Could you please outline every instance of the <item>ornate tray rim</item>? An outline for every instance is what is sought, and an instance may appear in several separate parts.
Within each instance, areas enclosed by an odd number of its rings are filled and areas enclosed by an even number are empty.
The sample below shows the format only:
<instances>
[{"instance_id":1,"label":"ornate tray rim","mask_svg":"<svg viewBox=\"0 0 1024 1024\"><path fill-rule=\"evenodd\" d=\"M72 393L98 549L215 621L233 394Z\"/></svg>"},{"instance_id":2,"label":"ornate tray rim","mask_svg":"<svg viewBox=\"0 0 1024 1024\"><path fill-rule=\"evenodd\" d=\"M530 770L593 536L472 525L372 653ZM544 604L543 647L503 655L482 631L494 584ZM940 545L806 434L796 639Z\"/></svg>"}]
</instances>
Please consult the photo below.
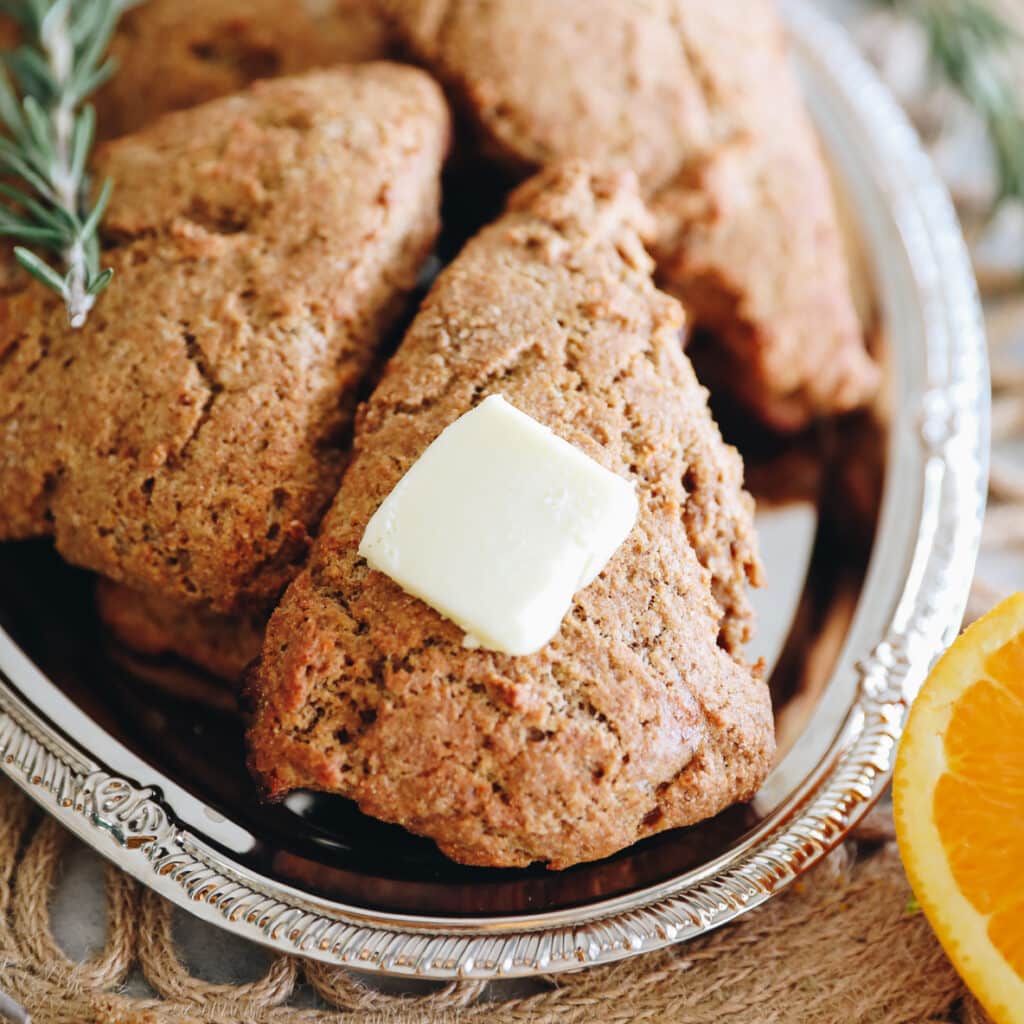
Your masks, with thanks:
<instances>
[{"instance_id":1,"label":"ornate tray rim","mask_svg":"<svg viewBox=\"0 0 1024 1024\"><path fill-rule=\"evenodd\" d=\"M935 654L956 635L977 553L986 490L988 437L988 379L982 315L970 263L952 205L904 115L839 27L814 10L808 0L785 0L783 7L796 48L826 78L875 147L880 183L913 271L925 334L925 366L917 408L897 409L879 535L872 561L902 513L920 513L905 580L886 580L875 563L857 605L888 609L859 661L847 652L855 694L825 755L749 837L717 860L661 885L572 910L508 917L443 919L384 913L320 900L247 869L176 823L172 784L158 790L115 775L59 729L23 695L48 684L0 629L0 769L62 823L123 869L190 912L263 945L371 972L436 979L513 977L569 971L616 960L706 933L764 902L829 852L878 799L889 780L893 755L908 708Z\"/></svg>"}]
</instances>

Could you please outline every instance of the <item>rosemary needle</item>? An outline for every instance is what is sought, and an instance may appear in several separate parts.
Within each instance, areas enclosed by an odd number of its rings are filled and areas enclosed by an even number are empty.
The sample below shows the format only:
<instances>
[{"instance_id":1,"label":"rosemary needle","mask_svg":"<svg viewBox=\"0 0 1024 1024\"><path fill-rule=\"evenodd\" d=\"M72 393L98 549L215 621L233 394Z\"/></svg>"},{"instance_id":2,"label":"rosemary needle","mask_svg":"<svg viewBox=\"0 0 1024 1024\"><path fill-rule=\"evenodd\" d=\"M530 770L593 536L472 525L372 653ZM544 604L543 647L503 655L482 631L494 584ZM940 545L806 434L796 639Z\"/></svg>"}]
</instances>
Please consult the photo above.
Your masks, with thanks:
<instances>
[{"instance_id":1,"label":"rosemary needle","mask_svg":"<svg viewBox=\"0 0 1024 1024\"><path fill-rule=\"evenodd\" d=\"M115 71L113 62L104 56L119 16L134 0L0 0L0 12L17 21L22 43L2 56L7 75L0 71L0 117L8 132L0 138L0 169L8 180L0 181L0 193L7 201L0 209L0 233L33 247L15 246L14 253L21 267L62 296L72 328L82 327L98 295L108 286L114 271L101 268L97 230L110 196L111 182L105 182L94 204L90 208L87 164L95 133L95 113L84 100Z\"/></svg>"},{"instance_id":2,"label":"rosemary needle","mask_svg":"<svg viewBox=\"0 0 1024 1024\"><path fill-rule=\"evenodd\" d=\"M1003 15L993 0L876 0L882 5L913 18L921 25L927 37L932 65L977 112L985 123L995 155L998 175L998 201L1009 198L1024 200L1024 116L1020 96L1021 85L1013 76L1011 63L1020 56L1021 38L1016 29Z\"/></svg>"}]
</instances>

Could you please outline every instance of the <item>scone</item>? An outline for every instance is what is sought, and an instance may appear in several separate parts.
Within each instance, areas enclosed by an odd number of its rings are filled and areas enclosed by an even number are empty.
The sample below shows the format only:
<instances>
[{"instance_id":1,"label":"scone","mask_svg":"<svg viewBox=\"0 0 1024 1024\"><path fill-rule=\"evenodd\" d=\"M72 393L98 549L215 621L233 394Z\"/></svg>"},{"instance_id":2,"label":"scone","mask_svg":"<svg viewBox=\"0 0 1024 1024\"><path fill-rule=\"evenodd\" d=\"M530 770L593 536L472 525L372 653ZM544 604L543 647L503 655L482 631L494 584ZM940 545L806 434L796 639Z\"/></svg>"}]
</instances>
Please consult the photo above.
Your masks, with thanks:
<instances>
[{"instance_id":1,"label":"scone","mask_svg":"<svg viewBox=\"0 0 1024 1024\"><path fill-rule=\"evenodd\" d=\"M110 176L116 185L103 228L104 261L117 275L83 329L70 330L59 297L7 264L0 318L0 540L51 535L66 559L146 593L224 613L269 606L308 554L310 535L337 488L359 389L435 238L438 226L439 174L450 130L441 91L421 70L389 64L368 64L257 84L244 93L164 117L148 129L100 148L95 167L97 181Z\"/></svg>"},{"instance_id":2,"label":"scone","mask_svg":"<svg viewBox=\"0 0 1024 1024\"><path fill-rule=\"evenodd\" d=\"M132 651L145 656L173 655L182 658L223 682L225 691L229 692L240 684L245 668L260 655L268 614L263 608L247 614L224 615L150 594L101 578L96 585L96 607L100 620L119 642Z\"/></svg>"},{"instance_id":3,"label":"scone","mask_svg":"<svg viewBox=\"0 0 1024 1024\"><path fill-rule=\"evenodd\" d=\"M300 786L343 794L370 814L430 837L457 862L510 867L540 861L556 868L602 857L653 833L698 821L755 792L768 770L774 745L768 687L744 661L740 647L749 632L748 583L759 578L751 511L738 453L723 443L679 341L684 319L679 302L656 290L640 235L648 219L631 178L572 164L548 168L513 194L506 214L478 234L439 277L357 422L353 458L305 569L292 583L271 619L260 662L251 677L251 766L271 798ZM641 507L635 528L597 579L578 594L556 637L536 654L515 657L463 646L463 631L357 556L360 537L381 502L439 433L489 394L497 394L636 486Z\"/></svg>"},{"instance_id":4,"label":"scone","mask_svg":"<svg viewBox=\"0 0 1024 1024\"><path fill-rule=\"evenodd\" d=\"M242 89L254 80L299 73L316 67L383 59L389 55L391 38L373 0L203 0L149 0L125 11L110 46L111 56L118 61L118 72L97 94L98 129L104 139L139 130L164 112L186 108Z\"/></svg>"},{"instance_id":5,"label":"scone","mask_svg":"<svg viewBox=\"0 0 1024 1024\"><path fill-rule=\"evenodd\" d=\"M848 271L828 177L786 56L783 35L772 0L642 0L568 0L555 6L540 0L383 0L407 49L443 82L466 126L467 146L520 177L552 159L569 156L635 169L658 221L653 243L660 284L683 300L696 326L710 328L721 341L720 357L730 364L722 376L757 415L774 428L794 431L818 416L844 412L865 402L877 385L877 370L867 353L850 293Z\"/></svg>"}]
</instances>

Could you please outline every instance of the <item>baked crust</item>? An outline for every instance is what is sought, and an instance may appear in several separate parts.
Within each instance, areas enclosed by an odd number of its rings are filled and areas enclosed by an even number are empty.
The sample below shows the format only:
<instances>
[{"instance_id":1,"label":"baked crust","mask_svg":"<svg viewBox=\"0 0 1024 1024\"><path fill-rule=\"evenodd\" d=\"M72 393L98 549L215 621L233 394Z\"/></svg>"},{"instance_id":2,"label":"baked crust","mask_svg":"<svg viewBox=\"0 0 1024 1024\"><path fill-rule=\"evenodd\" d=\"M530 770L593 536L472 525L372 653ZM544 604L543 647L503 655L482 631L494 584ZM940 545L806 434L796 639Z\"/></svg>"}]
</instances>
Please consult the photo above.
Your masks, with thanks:
<instances>
[{"instance_id":1,"label":"baked crust","mask_svg":"<svg viewBox=\"0 0 1024 1024\"><path fill-rule=\"evenodd\" d=\"M781 26L772 0L642 0L563 0L555 17L547 0L384 0L403 44L445 84L473 149L520 177L556 157L578 157L636 171L658 221L653 241L660 285L683 300L695 325L710 328L720 340L727 371L720 375L761 419L779 430L797 430L816 417L844 412L866 403L878 386L878 372L866 350L850 290L848 268L827 172L787 59Z\"/></svg>"},{"instance_id":2,"label":"baked crust","mask_svg":"<svg viewBox=\"0 0 1024 1024\"><path fill-rule=\"evenodd\" d=\"M223 681L227 691L239 685L246 669L260 654L267 618L265 611L248 615L223 615L137 591L101 578L96 585L96 607L101 622L122 645L139 654L154 657L173 655L184 659Z\"/></svg>"},{"instance_id":3,"label":"baked crust","mask_svg":"<svg viewBox=\"0 0 1024 1024\"><path fill-rule=\"evenodd\" d=\"M272 798L300 786L339 793L356 800L364 811L430 837L455 861L507 867L541 861L557 868L607 855L651 833L700 820L754 794L772 761L773 727L767 686L743 661L740 648L750 629L746 584L759 578L750 496L743 490L740 456L722 441L679 340L684 318L678 302L656 290L639 232L649 224L631 178L573 164L551 167L514 193L506 214L477 235L437 280L376 390L359 414L353 458L310 558L272 616L260 662L249 683L255 718L249 736L252 767ZM636 481L641 506L637 526L597 580L579 593L556 638L537 654L519 658L463 647L461 630L358 558L357 545L373 511L439 432L489 393L498 393L615 472Z\"/></svg>"},{"instance_id":4,"label":"baked crust","mask_svg":"<svg viewBox=\"0 0 1024 1024\"><path fill-rule=\"evenodd\" d=\"M109 51L118 64L118 72L97 94L98 129L106 139L138 130L165 112L187 108L238 91L257 79L291 75L319 67L384 59L390 55L391 39L384 22L371 0L185 0L149 0L124 12Z\"/></svg>"},{"instance_id":5,"label":"baked crust","mask_svg":"<svg viewBox=\"0 0 1024 1024\"><path fill-rule=\"evenodd\" d=\"M147 593L225 613L269 607L306 557L311 535L337 489L359 391L439 229L439 173L449 135L448 113L437 85L417 69L388 64L368 64L260 83L243 93L162 118L147 130L106 145L97 152L96 179L112 178L116 188L104 224L104 259L117 276L82 330L70 330L59 298L5 261L0 318L0 540L52 534L66 559Z\"/></svg>"}]
</instances>

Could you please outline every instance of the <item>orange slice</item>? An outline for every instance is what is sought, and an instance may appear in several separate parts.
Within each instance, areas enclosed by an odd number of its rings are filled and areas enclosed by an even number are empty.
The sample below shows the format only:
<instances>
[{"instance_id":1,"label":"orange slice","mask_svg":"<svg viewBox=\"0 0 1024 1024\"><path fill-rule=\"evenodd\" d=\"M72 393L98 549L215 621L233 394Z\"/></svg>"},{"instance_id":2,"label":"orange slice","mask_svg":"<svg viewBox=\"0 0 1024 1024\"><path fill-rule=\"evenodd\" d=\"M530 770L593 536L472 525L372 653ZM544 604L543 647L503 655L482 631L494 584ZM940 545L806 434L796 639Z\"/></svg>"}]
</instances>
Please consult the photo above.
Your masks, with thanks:
<instances>
[{"instance_id":1,"label":"orange slice","mask_svg":"<svg viewBox=\"0 0 1024 1024\"><path fill-rule=\"evenodd\" d=\"M894 780L895 817L900 850L913 890L939 939L960 974L998 1024L1024 1023L1024 593L1011 597L966 630L935 665L912 708L897 757Z\"/></svg>"}]
</instances>

